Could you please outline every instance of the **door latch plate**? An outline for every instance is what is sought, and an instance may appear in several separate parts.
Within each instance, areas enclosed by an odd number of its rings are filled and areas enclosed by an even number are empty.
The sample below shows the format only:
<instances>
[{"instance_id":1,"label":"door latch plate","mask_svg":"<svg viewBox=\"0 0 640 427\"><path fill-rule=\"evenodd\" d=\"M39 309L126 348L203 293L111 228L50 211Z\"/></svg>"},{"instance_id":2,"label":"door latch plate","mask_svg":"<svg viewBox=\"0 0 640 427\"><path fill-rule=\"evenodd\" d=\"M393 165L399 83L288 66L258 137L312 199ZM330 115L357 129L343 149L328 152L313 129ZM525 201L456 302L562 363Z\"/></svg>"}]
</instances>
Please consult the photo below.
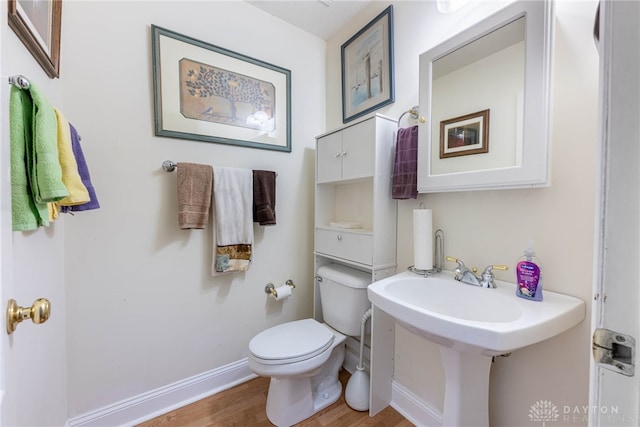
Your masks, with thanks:
<instances>
[{"instance_id":1,"label":"door latch plate","mask_svg":"<svg viewBox=\"0 0 640 427\"><path fill-rule=\"evenodd\" d=\"M602 328L598 328L594 332L592 343L593 354L595 362L600 366L606 369L612 370L626 376L634 376L635 352L636 345L635 340L632 336Z\"/></svg>"}]
</instances>

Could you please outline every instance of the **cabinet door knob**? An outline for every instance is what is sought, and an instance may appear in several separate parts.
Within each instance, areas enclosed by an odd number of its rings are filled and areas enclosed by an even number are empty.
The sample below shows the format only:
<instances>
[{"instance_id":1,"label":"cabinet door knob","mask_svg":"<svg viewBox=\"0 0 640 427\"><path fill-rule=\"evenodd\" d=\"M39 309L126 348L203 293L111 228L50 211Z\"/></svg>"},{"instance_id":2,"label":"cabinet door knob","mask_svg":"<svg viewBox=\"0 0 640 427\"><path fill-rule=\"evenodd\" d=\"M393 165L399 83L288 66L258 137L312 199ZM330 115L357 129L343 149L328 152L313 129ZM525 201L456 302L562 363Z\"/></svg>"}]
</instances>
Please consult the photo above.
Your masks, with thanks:
<instances>
[{"instance_id":1,"label":"cabinet door knob","mask_svg":"<svg viewBox=\"0 0 640 427\"><path fill-rule=\"evenodd\" d=\"M342 240L342 236L340 235L338 235L337 238L338 241L341 241Z\"/></svg>"},{"instance_id":2,"label":"cabinet door knob","mask_svg":"<svg viewBox=\"0 0 640 427\"><path fill-rule=\"evenodd\" d=\"M342 156L342 153L340 152L337 152L333 155L337 158Z\"/></svg>"},{"instance_id":3,"label":"cabinet door knob","mask_svg":"<svg viewBox=\"0 0 640 427\"><path fill-rule=\"evenodd\" d=\"M344 150L341 152L341 156L346 156L347 154L346 150Z\"/></svg>"}]
</instances>

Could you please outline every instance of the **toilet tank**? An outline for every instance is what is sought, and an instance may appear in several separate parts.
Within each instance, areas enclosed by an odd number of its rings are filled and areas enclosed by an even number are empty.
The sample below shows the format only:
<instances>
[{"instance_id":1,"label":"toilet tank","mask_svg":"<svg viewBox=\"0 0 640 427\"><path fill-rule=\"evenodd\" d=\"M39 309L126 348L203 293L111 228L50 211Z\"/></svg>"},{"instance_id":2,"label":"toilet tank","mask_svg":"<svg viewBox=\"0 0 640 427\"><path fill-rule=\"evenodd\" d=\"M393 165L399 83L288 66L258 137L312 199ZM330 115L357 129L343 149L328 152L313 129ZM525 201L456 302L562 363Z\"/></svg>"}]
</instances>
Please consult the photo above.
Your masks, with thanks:
<instances>
[{"instance_id":1,"label":"toilet tank","mask_svg":"<svg viewBox=\"0 0 640 427\"><path fill-rule=\"evenodd\" d=\"M345 335L354 336L360 336L362 318L367 309L371 306L367 296L367 287L371 282L371 275L367 273L339 264L332 263L318 267L317 276L323 280L319 280L319 288L324 322Z\"/></svg>"}]
</instances>

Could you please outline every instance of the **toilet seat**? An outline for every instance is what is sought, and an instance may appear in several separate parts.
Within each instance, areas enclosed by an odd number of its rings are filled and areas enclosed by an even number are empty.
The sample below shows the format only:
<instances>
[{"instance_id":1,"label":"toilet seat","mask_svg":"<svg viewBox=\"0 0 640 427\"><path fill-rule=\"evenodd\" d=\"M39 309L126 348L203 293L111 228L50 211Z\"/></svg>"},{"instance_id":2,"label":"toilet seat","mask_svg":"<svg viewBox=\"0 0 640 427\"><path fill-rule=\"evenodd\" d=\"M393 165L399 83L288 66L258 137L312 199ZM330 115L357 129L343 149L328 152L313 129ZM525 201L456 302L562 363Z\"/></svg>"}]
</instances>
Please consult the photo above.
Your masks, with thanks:
<instances>
[{"instance_id":1,"label":"toilet seat","mask_svg":"<svg viewBox=\"0 0 640 427\"><path fill-rule=\"evenodd\" d=\"M251 355L261 363L270 365L294 363L312 358L328 350L332 345L335 338L335 334L330 329L313 319L304 319L278 325L261 332L250 341L249 348Z\"/></svg>"}]
</instances>

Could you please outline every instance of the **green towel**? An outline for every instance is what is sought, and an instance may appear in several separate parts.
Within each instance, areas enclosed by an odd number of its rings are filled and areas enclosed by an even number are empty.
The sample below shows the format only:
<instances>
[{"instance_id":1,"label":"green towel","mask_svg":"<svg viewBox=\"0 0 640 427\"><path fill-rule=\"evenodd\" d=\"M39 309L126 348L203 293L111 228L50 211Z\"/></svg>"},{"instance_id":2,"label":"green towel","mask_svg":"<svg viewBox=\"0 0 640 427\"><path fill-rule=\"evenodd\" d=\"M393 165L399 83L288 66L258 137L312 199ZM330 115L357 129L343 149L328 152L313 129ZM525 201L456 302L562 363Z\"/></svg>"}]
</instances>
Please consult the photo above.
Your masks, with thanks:
<instances>
[{"instance_id":1,"label":"green towel","mask_svg":"<svg viewBox=\"0 0 640 427\"><path fill-rule=\"evenodd\" d=\"M62 180L62 175L57 144L57 120L53 106L32 82L30 83L29 92L32 103L32 110L31 125L32 137L26 139L27 170L30 181L33 199L37 203L55 202L69 195L67 190Z\"/></svg>"},{"instance_id":2,"label":"green towel","mask_svg":"<svg viewBox=\"0 0 640 427\"><path fill-rule=\"evenodd\" d=\"M11 182L12 222L14 231L24 231L33 230L40 226L49 225L47 204L36 204L32 199L26 164L26 141L31 139L32 106L30 97L27 92L12 86L10 96L10 136Z\"/></svg>"}]
</instances>

